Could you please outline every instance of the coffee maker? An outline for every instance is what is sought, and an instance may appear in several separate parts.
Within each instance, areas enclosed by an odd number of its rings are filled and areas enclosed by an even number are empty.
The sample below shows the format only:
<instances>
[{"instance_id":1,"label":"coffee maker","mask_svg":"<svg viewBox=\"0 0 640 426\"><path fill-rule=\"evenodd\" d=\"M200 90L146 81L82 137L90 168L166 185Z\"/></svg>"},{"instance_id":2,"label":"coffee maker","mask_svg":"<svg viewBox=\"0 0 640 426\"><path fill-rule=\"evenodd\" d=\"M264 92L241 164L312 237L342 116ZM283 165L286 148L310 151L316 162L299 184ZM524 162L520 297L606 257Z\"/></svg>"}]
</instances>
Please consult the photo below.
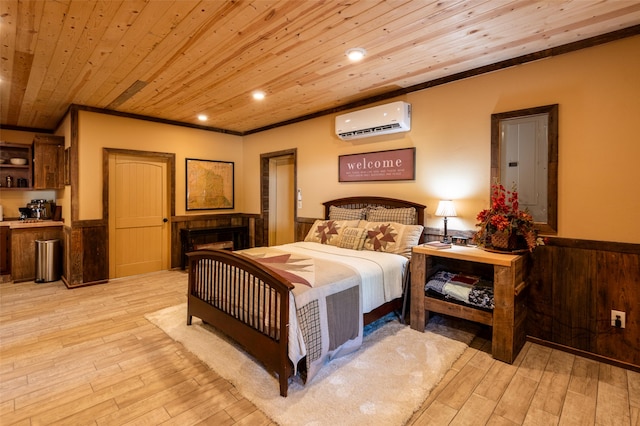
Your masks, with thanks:
<instances>
[{"instance_id":1,"label":"coffee maker","mask_svg":"<svg viewBox=\"0 0 640 426\"><path fill-rule=\"evenodd\" d=\"M45 220L51 219L52 214L55 209L55 202L42 199L32 199L30 203L27 204L26 209L28 210L28 214L29 218ZM22 209L20 209L21 213L22 215Z\"/></svg>"}]
</instances>

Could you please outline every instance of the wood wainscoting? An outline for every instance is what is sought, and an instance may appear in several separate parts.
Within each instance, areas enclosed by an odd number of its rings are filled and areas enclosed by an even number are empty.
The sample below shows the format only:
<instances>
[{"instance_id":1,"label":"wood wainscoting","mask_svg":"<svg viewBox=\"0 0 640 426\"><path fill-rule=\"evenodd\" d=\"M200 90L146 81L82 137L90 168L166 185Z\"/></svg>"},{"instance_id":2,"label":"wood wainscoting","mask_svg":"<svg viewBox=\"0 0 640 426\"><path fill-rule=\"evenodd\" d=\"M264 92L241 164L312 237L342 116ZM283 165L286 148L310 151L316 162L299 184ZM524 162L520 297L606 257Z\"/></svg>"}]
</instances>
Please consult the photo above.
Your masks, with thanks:
<instances>
[{"instance_id":1,"label":"wood wainscoting","mask_svg":"<svg viewBox=\"0 0 640 426\"><path fill-rule=\"evenodd\" d=\"M64 226L63 263L63 269L62 280L68 288L72 288L108 282L108 227L106 222L102 220L75 221L71 227Z\"/></svg>"},{"instance_id":2,"label":"wood wainscoting","mask_svg":"<svg viewBox=\"0 0 640 426\"><path fill-rule=\"evenodd\" d=\"M555 238L549 238L547 245L538 247L534 253L534 273L530 289L527 335L537 339L635 366L640 367L640 244L634 244ZM626 312L626 328L621 329L611 326L611 309Z\"/></svg>"},{"instance_id":3,"label":"wood wainscoting","mask_svg":"<svg viewBox=\"0 0 640 426\"><path fill-rule=\"evenodd\" d=\"M108 223L104 220L88 220L86 221L74 221L72 227L64 227L64 237L63 254L64 258L62 279L68 288L78 287L109 282L108 233ZM248 226L250 247L255 245L255 229L258 215L232 214L213 215L176 216L171 219L171 268L179 268L181 248L180 229L199 227L240 225Z\"/></svg>"}]
</instances>

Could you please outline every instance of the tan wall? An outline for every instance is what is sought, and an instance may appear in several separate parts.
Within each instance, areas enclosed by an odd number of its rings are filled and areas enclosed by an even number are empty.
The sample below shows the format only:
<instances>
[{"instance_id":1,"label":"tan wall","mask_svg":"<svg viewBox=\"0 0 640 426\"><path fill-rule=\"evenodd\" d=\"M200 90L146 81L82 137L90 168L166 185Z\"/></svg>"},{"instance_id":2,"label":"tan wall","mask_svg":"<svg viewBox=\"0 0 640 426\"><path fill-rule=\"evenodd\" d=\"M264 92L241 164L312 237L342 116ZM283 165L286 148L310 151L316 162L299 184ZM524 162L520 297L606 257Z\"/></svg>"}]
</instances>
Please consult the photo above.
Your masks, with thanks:
<instances>
[{"instance_id":1,"label":"tan wall","mask_svg":"<svg viewBox=\"0 0 640 426\"><path fill-rule=\"evenodd\" d=\"M244 137L245 189L245 210L249 213L260 213L259 154L298 147L298 186L303 191L303 207L297 211L300 217L322 217L322 201L349 195L378 195L413 200L428 205L427 226L442 227L442 219L433 216L439 198L454 199L459 217L449 219L450 229L474 229L476 213L489 205L490 179L490 114L559 103L559 204L558 225L559 237L640 243L640 225L637 219L640 208L640 191L634 189L640 181L640 147L637 122L640 115L640 54L640 37L635 37L412 93L398 99L411 103L413 108L411 132L346 142L339 140L334 133L334 114ZM338 155L400 148L416 147L417 165L416 180L391 183L338 183Z\"/></svg>"},{"instance_id":2,"label":"tan wall","mask_svg":"<svg viewBox=\"0 0 640 426\"><path fill-rule=\"evenodd\" d=\"M87 112L80 112L80 219L100 219L102 210L102 147L168 152L176 153L176 215L184 214L184 157L235 161L235 212L260 213L260 154L293 148L298 149L298 186L303 192L303 207L297 211L300 217L321 217L323 201L349 195L379 195L413 200L428 205L427 226L442 227L441 219L433 216L438 199L454 198L459 217L450 219L450 229L474 229L476 213L489 204L490 114L559 103L559 237L640 243L640 225L636 219L640 210L640 192L635 188L640 180L637 122L640 115L640 54L640 37L635 37L409 94L397 99L411 102L413 109L412 132L347 142L339 140L334 134L334 114L240 138L235 136ZM417 147L416 181L384 183L338 183L338 155L402 148ZM33 198L51 198L32 191L21 193L4 191L1 202L15 208ZM16 134L27 133L2 130L2 140L9 140ZM24 142L28 143L34 134L28 134Z\"/></svg>"},{"instance_id":3,"label":"tan wall","mask_svg":"<svg viewBox=\"0 0 640 426\"><path fill-rule=\"evenodd\" d=\"M234 210L191 211L187 214L243 212L243 181L241 177L243 173L242 139L236 136L195 129L84 111L79 112L79 185L78 192L80 203L79 220L102 219L102 175L103 148L109 148L171 153L176 153L176 172L175 181L176 215L183 215L187 213L185 209L185 158L192 158L235 162L235 206Z\"/></svg>"}]
</instances>

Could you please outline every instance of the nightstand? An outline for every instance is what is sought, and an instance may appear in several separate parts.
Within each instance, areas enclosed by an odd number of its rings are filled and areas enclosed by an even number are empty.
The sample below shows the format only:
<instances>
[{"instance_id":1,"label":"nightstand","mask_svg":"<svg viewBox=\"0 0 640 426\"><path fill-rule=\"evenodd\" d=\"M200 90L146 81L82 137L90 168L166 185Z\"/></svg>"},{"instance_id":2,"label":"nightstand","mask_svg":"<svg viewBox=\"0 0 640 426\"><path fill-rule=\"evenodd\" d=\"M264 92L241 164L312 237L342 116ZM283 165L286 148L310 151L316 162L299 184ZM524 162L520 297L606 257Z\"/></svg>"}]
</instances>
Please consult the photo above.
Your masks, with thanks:
<instances>
[{"instance_id":1,"label":"nightstand","mask_svg":"<svg viewBox=\"0 0 640 426\"><path fill-rule=\"evenodd\" d=\"M493 253L472 247L456 246L446 249L434 249L420 245L413 248L411 262L411 294L410 317L411 328L423 332L431 311L484 324L492 327L492 354L494 358L512 364L526 340L526 298L530 263L528 254L518 255ZM425 284L428 278L440 270L445 270L455 273L477 275L493 282L494 294L494 311L479 309L473 306L430 296L425 293Z\"/></svg>"}]
</instances>

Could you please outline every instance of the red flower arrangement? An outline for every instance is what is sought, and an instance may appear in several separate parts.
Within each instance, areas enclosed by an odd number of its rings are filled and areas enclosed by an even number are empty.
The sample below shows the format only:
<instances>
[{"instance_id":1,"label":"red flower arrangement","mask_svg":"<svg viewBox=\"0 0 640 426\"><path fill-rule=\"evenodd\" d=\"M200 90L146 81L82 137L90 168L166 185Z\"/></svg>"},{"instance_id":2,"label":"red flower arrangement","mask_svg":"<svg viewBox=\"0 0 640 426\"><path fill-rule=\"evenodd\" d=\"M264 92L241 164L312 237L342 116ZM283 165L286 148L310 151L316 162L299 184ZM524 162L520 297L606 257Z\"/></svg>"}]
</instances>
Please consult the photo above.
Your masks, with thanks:
<instances>
[{"instance_id":1,"label":"red flower arrangement","mask_svg":"<svg viewBox=\"0 0 640 426\"><path fill-rule=\"evenodd\" d=\"M492 187L491 208L482 210L477 216L478 223L476 225L479 229L472 239L478 246L512 250L525 248L531 251L538 245L543 245L542 239L538 238L533 219L529 212L520 210L517 191L507 191L502 184L494 184Z\"/></svg>"}]
</instances>

